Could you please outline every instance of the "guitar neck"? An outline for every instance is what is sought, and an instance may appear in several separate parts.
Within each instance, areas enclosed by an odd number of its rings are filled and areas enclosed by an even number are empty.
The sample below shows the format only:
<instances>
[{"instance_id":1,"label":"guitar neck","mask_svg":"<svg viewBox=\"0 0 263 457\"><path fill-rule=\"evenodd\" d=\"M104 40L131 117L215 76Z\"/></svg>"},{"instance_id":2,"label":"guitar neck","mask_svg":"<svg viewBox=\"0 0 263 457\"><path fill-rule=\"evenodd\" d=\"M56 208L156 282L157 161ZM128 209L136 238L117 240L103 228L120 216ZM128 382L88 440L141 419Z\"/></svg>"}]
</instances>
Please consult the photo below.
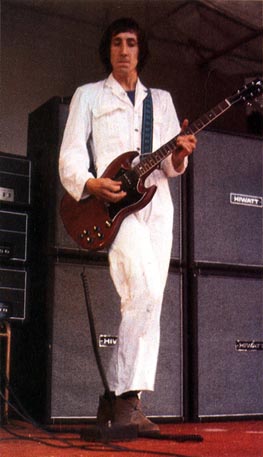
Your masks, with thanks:
<instances>
[{"instance_id":1,"label":"guitar neck","mask_svg":"<svg viewBox=\"0 0 263 457\"><path fill-rule=\"evenodd\" d=\"M179 135L183 135L196 134L203 129L221 115L233 105L228 99L226 99L217 105L194 122L188 126L186 130L182 132L160 148L154 152L142 157L139 163L134 168L134 169L139 177L143 177L147 176L158 167L160 163L172 153L176 148L176 140Z\"/></svg>"}]
</instances>

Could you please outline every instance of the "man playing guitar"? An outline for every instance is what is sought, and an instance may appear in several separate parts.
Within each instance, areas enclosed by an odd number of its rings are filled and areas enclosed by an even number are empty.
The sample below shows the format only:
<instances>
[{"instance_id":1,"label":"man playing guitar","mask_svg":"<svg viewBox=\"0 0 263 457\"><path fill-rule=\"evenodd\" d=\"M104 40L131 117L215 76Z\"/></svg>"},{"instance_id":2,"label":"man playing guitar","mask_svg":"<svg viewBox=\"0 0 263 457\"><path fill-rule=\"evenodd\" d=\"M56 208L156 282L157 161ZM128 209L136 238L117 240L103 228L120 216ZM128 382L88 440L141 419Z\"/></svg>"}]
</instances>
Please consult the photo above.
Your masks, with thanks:
<instances>
[{"instance_id":1,"label":"man playing guitar","mask_svg":"<svg viewBox=\"0 0 263 457\"><path fill-rule=\"evenodd\" d=\"M106 424L109 420L118 425L137 424L139 433L160 431L158 425L149 420L141 410L140 395L142 391L153 391L158 357L160 334L160 316L164 291L168 273L172 242L173 216L173 206L168 184L168 177L176 177L185 171L188 157L196 147L196 137L191 134L183 134L188 125L187 119L183 122L181 130L170 93L162 90L150 89L153 116L152 133L152 146L154 151L177 135L176 146L170 155L146 179L146 186L157 186L156 191L152 199L145 207L128 215L122 222L108 253L112 280L120 297L121 320L118 336L118 340L108 373L108 380L112 394L101 396L98 411L98 424ZM146 97L149 92L138 77L147 58L148 48L144 33L133 19L123 18L115 21L108 27L101 40L100 55L109 75L104 81L87 84L77 89L71 101L70 110L61 148L59 166L61 181L67 191L77 202L91 195L100 201L111 203L121 202L127 196L122 180L101 176L109 164L124 152L133 150L137 151L139 157L142 152L143 108ZM90 160L87 148L88 139L91 148L96 172L96 177L90 170ZM135 156L134 163L139 159Z\"/></svg>"}]
</instances>

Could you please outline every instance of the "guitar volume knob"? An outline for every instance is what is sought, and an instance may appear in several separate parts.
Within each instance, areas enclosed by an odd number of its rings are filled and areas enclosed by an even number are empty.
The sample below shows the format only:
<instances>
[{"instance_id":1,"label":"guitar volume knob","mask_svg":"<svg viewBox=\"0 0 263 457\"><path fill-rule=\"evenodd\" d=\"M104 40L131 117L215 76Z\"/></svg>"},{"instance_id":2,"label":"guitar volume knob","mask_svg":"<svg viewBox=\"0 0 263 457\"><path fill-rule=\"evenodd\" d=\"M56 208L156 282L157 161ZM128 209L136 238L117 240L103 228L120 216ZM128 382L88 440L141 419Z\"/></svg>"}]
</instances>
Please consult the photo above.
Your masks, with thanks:
<instances>
[{"instance_id":1,"label":"guitar volume knob","mask_svg":"<svg viewBox=\"0 0 263 457\"><path fill-rule=\"evenodd\" d=\"M82 233L80 234L80 238L82 238L82 239L86 237L87 235L89 238L90 233L87 229L83 229Z\"/></svg>"}]
</instances>

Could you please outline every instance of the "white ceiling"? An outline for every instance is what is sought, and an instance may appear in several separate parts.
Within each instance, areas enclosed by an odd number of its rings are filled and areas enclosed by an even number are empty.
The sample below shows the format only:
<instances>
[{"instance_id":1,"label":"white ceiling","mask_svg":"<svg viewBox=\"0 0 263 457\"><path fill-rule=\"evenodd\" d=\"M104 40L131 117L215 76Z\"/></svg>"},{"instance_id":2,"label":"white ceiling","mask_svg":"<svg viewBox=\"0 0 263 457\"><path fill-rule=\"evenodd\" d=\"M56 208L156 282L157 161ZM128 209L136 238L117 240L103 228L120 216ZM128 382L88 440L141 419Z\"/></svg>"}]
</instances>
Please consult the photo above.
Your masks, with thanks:
<instances>
[{"instance_id":1,"label":"white ceiling","mask_svg":"<svg viewBox=\"0 0 263 457\"><path fill-rule=\"evenodd\" d=\"M46 14L59 16L97 26L102 29L115 18L123 16L132 16L140 22L146 29L151 40L184 50L188 60L197 65L207 65L210 70L215 69L223 73L240 74L251 76L262 74L263 32L263 0L140 0L3 0L2 5L17 6L27 8Z\"/></svg>"}]
</instances>

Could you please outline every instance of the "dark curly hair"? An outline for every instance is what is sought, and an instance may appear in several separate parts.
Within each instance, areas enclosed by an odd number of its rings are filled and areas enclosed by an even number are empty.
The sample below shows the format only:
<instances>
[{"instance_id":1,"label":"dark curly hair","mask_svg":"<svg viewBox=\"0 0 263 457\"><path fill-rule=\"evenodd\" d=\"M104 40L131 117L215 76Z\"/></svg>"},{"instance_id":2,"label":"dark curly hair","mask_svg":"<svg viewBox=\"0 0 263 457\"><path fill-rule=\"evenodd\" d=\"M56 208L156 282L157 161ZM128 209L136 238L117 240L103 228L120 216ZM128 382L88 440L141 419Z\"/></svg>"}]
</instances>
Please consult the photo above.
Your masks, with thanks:
<instances>
[{"instance_id":1,"label":"dark curly hair","mask_svg":"<svg viewBox=\"0 0 263 457\"><path fill-rule=\"evenodd\" d=\"M100 58L108 73L112 72L112 67L110 57L110 49L112 37L117 35L117 34L129 31L135 32L137 35L139 51L138 63L137 68L138 73L140 73L147 59L149 53L148 44L145 33L139 26L135 20L131 18L121 18L116 20L108 26L102 37L99 48Z\"/></svg>"}]
</instances>

